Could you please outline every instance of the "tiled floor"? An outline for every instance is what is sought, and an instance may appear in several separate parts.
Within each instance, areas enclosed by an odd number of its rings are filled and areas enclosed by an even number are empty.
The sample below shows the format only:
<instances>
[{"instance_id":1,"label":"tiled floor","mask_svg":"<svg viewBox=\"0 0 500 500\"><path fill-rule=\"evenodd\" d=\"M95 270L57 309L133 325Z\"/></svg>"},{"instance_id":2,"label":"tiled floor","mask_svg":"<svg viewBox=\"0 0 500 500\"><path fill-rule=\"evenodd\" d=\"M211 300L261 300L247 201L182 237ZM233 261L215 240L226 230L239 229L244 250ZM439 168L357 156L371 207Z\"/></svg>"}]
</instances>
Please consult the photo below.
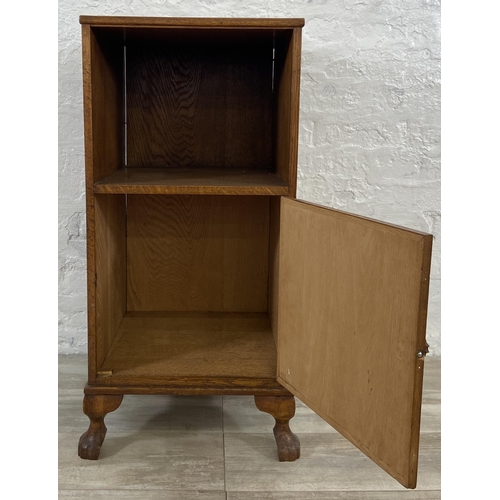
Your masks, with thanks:
<instances>
[{"instance_id":1,"label":"tiled floor","mask_svg":"<svg viewBox=\"0 0 500 500\"><path fill-rule=\"evenodd\" d=\"M106 417L108 432L98 461L81 460L76 453L79 436L88 428L88 419L82 412L83 387L86 381L86 358L82 356L60 356L59 483L61 499L190 500L409 500L440 499L440 359L426 358L418 485L415 490L406 490L298 400L296 416L291 420L291 427L301 440L301 458L292 464L278 462L272 429L275 419L257 410L252 397L226 396L125 396L120 408Z\"/></svg>"}]
</instances>

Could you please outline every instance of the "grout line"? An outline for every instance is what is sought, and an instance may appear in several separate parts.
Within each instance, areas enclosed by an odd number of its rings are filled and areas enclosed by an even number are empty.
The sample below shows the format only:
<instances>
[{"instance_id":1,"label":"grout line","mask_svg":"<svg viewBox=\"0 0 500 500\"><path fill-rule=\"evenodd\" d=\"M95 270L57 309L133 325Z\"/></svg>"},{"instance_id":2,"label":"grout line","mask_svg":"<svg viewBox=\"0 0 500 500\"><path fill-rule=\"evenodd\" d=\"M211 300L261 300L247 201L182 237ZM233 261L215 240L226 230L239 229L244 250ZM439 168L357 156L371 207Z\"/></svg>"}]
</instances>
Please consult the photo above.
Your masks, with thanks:
<instances>
[{"instance_id":1,"label":"grout line","mask_svg":"<svg viewBox=\"0 0 500 500\"><path fill-rule=\"evenodd\" d=\"M58 491L71 491L90 492L111 491L115 491L128 492L132 493L145 491L146 493L153 492L191 492L214 493L218 493L222 492L221 490L203 489L196 488L180 489L172 489L159 487L157 488L152 488L144 490L140 490L135 488L124 487L122 488L58 488ZM253 491L252 489L247 491Z\"/></svg>"},{"instance_id":2,"label":"grout line","mask_svg":"<svg viewBox=\"0 0 500 500\"><path fill-rule=\"evenodd\" d=\"M369 490L361 489L329 489L307 490L236 490L237 493L245 492L256 493L271 493L275 492L284 493L307 493L311 494L320 493L342 493L346 492L359 493L395 493L399 492L405 495L405 494L411 499L412 493L435 493L440 492L443 490L434 488L428 489L422 489L405 490L385 489L373 489ZM89 492L112 491L122 491L131 492L143 491L131 488L58 488L58 491L74 491ZM198 488L187 489L151 488L153 489L143 490L149 492L192 492L215 493L222 492L219 490L196 489ZM224 492L227 500L227 492Z\"/></svg>"}]
</instances>

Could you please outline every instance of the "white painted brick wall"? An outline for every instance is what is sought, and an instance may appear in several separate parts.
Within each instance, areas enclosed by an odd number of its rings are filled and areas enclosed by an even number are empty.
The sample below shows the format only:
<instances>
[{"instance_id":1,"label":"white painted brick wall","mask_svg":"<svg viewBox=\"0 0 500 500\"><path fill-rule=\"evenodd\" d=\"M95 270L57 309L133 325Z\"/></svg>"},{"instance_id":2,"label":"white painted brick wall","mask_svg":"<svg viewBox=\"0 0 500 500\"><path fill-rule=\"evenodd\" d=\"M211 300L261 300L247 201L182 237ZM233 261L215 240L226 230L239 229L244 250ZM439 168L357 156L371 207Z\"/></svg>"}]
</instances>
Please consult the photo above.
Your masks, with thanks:
<instances>
[{"instance_id":1,"label":"white painted brick wall","mask_svg":"<svg viewBox=\"0 0 500 500\"><path fill-rule=\"evenodd\" d=\"M303 17L307 20L303 34L298 198L435 234L427 335L431 354L440 355L440 4L439 0L163 0L59 0L59 197L59 271L60 297L59 346L62 353L86 352L86 322L84 165L80 30L78 15L118 15L194 17Z\"/></svg>"}]
</instances>

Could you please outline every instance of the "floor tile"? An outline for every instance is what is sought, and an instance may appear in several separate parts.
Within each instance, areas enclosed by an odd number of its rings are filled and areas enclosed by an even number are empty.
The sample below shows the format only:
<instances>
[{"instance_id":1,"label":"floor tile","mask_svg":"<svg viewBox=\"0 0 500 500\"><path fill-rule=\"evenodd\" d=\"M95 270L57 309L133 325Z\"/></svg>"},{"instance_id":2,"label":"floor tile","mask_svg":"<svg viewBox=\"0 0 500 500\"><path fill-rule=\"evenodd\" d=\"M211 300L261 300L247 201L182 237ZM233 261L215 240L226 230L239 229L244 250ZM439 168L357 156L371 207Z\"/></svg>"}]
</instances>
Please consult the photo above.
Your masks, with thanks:
<instances>
[{"instance_id":1,"label":"floor tile","mask_svg":"<svg viewBox=\"0 0 500 500\"><path fill-rule=\"evenodd\" d=\"M428 404L432 403L439 404L441 401L441 357L426 357L424 365L423 401L424 404Z\"/></svg>"},{"instance_id":2,"label":"floor tile","mask_svg":"<svg viewBox=\"0 0 500 500\"><path fill-rule=\"evenodd\" d=\"M117 410L106 415L105 421L109 431L116 430L128 430L132 431L153 430L222 432L222 396L173 396L151 395L125 395L122 403ZM82 411L83 392L78 395L60 396L59 409L59 431L72 431L79 430L83 433L89 425L89 419Z\"/></svg>"},{"instance_id":3,"label":"floor tile","mask_svg":"<svg viewBox=\"0 0 500 500\"><path fill-rule=\"evenodd\" d=\"M100 490L96 491L82 490L61 490L59 493L59 499L94 500L99 500L104 499L111 500L115 499L124 500L226 500L226 496L224 491L193 491L141 490L134 491L126 490Z\"/></svg>"},{"instance_id":4,"label":"floor tile","mask_svg":"<svg viewBox=\"0 0 500 500\"><path fill-rule=\"evenodd\" d=\"M203 432L178 432L142 430L126 432L108 430L98 461L80 459L77 454L78 432L60 433L59 468L59 489L155 489L178 490L224 490L223 438L221 433Z\"/></svg>"},{"instance_id":5,"label":"floor tile","mask_svg":"<svg viewBox=\"0 0 500 500\"><path fill-rule=\"evenodd\" d=\"M422 491L408 490L406 491L384 491L376 492L370 491L366 492L358 491L342 491L334 492L330 491L318 492L292 492L288 491L280 492L228 492L227 500L438 500L442 497L439 491Z\"/></svg>"},{"instance_id":6,"label":"floor tile","mask_svg":"<svg viewBox=\"0 0 500 500\"><path fill-rule=\"evenodd\" d=\"M298 434L301 441L301 458L294 463L282 463L278 461L275 442L272 434L229 433L225 435L226 489L230 491L285 491L360 490L404 490L404 488L339 434ZM420 458L418 488L422 490L440 490L440 438L438 434L427 433L422 435L420 447Z\"/></svg>"},{"instance_id":7,"label":"floor tile","mask_svg":"<svg viewBox=\"0 0 500 500\"><path fill-rule=\"evenodd\" d=\"M253 397L245 396L224 396L223 401L224 429L224 433L262 433L271 432L275 424L275 420L272 416L257 409L255 405ZM290 427L294 433L332 433L336 432L331 426L299 400L296 397L296 414L290 422Z\"/></svg>"},{"instance_id":8,"label":"floor tile","mask_svg":"<svg viewBox=\"0 0 500 500\"><path fill-rule=\"evenodd\" d=\"M253 397L243 396L223 396L223 424L225 433L261 433L272 432L275 421L271 415L259 411L255 406ZM337 433L332 427L303 403L296 398L296 414L290 421L290 427L294 433ZM440 432L441 408L439 404L422 404L421 432Z\"/></svg>"},{"instance_id":9,"label":"floor tile","mask_svg":"<svg viewBox=\"0 0 500 500\"><path fill-rule=\"evenodd\" d=\"M282 463L278 461L272 430L274 419L256 408L252 397L222 396L126 396L120 408L106 417L108 432L99 461L82 460L76 455L79 436L87 429L89 420L82 412L83 389L87 378L86 356L60 356L59 372L60 395L59 412L60 442L60 498L93 499L155 500L160 498L168 500L224 500L224 473L228 500L434 500L440 499L440 437L441 407L440 358L427 358L425 367L418 483L416 490L406 490L298 400L296 415L291 421L292 430L301 438L301 457L296 463ZM224 471L224 453L227 467ZM225 436L221 431L224 423Z\"/></svg>"},{"instance_id":10,"label":"floor tile","mask_svg":"<svg viewBox=\"0 0 500 500\"><path fill-rule=\"evenodd\" d=\"M441 405L437 404L423 404L421 412L421 433L431 432L433 433L437 433L441 432Z\"/></svg>"}]
</instances>

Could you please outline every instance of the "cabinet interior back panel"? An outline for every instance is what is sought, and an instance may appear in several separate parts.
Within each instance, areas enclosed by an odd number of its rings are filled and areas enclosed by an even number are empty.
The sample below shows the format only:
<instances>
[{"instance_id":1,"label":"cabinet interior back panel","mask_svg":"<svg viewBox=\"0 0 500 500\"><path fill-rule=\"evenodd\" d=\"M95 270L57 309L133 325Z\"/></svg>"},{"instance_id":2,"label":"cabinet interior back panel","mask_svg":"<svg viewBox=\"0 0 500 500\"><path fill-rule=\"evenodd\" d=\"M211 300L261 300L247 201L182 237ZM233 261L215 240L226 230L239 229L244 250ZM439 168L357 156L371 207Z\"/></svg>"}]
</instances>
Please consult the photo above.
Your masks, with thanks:
<instances>
[{"instance_id":1,"label":"cabinet interior back panel","mask_svg":"<svg viewBox=\"0 0 500 500\"><path fill-rule=\"evenodd\" d=\"M127 210L127 310L132 311L188 311L267 312L269 223L269 196L157 196L129 195Z\"/></svg>"},{"instance_id":2,"label":"cabinet interior back panel","mask_svg":"<svg viewBox=\"0 0 500 500\"><path fill-rule=\"evenodd\" d=\"M126 42L127 165L134 167L144 166L161 167L175 166L218 167L269 167L273 165L272 136L272 88L273 46L272 35L261 39L254 37L249 41L241 38L213 40L204 38L191 40L173 39L140 40L132 38Z\"/></svg>"}]
</instances>

